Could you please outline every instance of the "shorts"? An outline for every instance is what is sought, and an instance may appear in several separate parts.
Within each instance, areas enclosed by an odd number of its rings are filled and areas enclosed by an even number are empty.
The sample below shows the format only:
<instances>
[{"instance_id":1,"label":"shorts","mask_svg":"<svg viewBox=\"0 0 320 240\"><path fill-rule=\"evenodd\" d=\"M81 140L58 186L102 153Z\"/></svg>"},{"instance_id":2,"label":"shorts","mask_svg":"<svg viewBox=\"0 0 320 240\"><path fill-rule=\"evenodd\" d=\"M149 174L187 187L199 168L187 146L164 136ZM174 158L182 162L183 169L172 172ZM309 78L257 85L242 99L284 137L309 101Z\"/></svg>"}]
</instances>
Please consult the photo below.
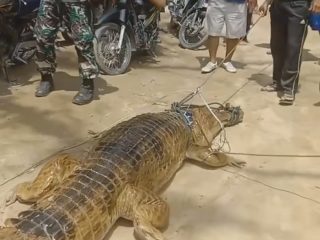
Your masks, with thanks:
<instances>
[{"instance_id":1,"label":"shorts","mask_svg":"<svg viewBox=\"0 0 320 240\"><path fill-rule=\"evenodd\" d=\"M224 37L232 39L237 39L246 36L247 11L247 5L246 1L244 2L238 2L229 0L209 0L208 5L206 16L207 20L208 35L213 36L217 36Z\"/></svg>"}]
</instances>

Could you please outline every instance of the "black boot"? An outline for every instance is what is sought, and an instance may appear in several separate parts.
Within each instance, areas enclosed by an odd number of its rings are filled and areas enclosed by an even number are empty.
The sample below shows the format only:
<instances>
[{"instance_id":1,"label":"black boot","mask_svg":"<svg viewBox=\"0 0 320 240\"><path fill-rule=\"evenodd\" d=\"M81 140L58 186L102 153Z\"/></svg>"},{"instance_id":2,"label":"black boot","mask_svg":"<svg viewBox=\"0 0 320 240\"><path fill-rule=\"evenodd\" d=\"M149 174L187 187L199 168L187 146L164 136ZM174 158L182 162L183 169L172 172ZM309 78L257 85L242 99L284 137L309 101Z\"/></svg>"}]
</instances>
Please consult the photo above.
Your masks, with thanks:
<instances>
[{"instance_id":1,"label":"black boot","mask_svg":"<svg viewBox=\"0 0 320 240\"><path fill-rule=\"evenodd\" d=\"M47 96L50 92L54 90L54 88L53 79L51 74L41 74L41 79L40 84L37 89L35 93L35 96L38 97L42 97Z\"/></svg>"},{"instance_id":2,"label":"black boot","mask_svg":"<svg viewBox=\"0 0 320 240\"><path fill-rule=\"evenodd\" d=\"M73 103L78 105L82 105L90 103L93 99L94 95L94 80L92 79L84 79L82 83L79 91L75 96L72 101Z\"/></svg>"}]
</instances>

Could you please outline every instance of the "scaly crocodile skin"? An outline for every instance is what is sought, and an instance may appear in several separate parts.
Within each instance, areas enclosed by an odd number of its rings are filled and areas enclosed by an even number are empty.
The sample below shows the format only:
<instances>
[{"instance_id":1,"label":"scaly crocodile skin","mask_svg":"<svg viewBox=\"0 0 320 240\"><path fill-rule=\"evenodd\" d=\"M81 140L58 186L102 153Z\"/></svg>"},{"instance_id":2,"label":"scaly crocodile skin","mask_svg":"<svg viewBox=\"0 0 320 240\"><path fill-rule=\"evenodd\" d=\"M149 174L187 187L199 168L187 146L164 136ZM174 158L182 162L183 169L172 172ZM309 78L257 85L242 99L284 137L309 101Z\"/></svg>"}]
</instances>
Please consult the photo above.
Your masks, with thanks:
<instances>
[{"instance_id":1,"label":"scaly crocodile skin","mask_svg":"<svg viewBox=\"0 0 320 240\"><path fill-rule=\"evenodd\" d=\"M56 186L53 190L47 192L37 200L30 210L20 213L18 218L9 220L10 225L0 230L0 240L28 240L43 239L66 240L99 240L103 239L116 220L121 217L134 221L135 230L139 237L150 239L164 239L160 232L155 228L160 228L167 222L168 208L165 202L156 195L161 187L170 180L183 163L186 156L194 158L213 166L221 166L229 164L225 161L216 163L214 158L212 163L203 136L200 132L204 132L210 141L221 131L219 125L204 106L191 108L193 119L195 124L190 128L179 113L172 111L143 114L121 123L107 131L98 142L92 148L85 160L80 162L71 174L61 181L57 181ZM220 110L216 112L221 121L228 123L230 111ZM54 168L58 175L58 168ZM49 170L53 166L47 166ZM187 153L191 148L191 153ZM51 173L53 177L55 173Z\"/></svg>"}]
</instances>

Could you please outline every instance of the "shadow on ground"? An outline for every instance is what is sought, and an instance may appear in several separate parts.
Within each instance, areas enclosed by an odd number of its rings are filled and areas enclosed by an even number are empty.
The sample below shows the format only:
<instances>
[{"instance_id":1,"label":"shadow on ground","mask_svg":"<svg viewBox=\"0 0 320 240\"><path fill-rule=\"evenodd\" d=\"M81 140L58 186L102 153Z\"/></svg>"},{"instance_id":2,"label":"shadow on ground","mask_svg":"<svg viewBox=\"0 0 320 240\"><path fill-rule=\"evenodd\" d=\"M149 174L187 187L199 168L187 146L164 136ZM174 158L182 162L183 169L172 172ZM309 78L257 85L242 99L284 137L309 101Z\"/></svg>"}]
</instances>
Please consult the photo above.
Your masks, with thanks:
<instances>
[{"instance_id":1,"label":"shadow on ground","mask_svg":"<svg viewBox=\"0 0 320 240\"><path fill-rule=\"evenodd\" d=\"M320 101L316 103L315 102L314 106L319 107L320 107Z\"/></svg>"},{"instance_id":2,"label":"shadow on ground","mask_svg":"<svg viewBox=\"0 0 320 240\"><path fill-rule=\"evenodd\" d=\"M5 101L3 105L0 110L0 117L8 120L0 123L0 128L6 128L10 122L10 127L19 129L19 127L23 126L27 126L28 128L32 128L33 131L44 135L48 135L57 137L61 137L61 130L64 134L68 134L72 135L78 127L76 126L73 127L68 124L51 116L55 114L55 111L45 110L41 110L36 106L32 107L28 106L22 106L15 102L10 100ZM64 117L73 120L71 121L79 124L80 120L68 111L64 111Z\"/></svg>"},{"instance_id":3,"label":"shadow on ground","mask_svg":"<svg viewBox=\"0 0 320 240\"><path fill-rule=\"evenodd\" d=\"M56 91L62 90L67 91L77 91L79 90L81 81L80 82L79 76L72 76L64 72L56 72L54 75L55 92ZM109 94L118 91L119 89L108 84L107 85L107 81L102 78L99 77L95 79L95 86L96 92L94 100L99 100L99 96L102 95ZM1 81L0 84L0 96L12 95L12 91L10 89L11 85L10 84L3 81ZM38 79L32 81L28 80L33 76L31 75L24 75L22 74L18 76L21 76L19 81L19 86L24 86L32 84L37 81L41 81ZM26 71L21 71L24 72Z\"/></svg>"},{"instance_id":4,"label":"shadow on ground","mask_svg":"<svg viewBox=\"0 0 320 240\"><path fill-rule=\"evenodd\" d=\"M5 82L1 79L0 80L0 96L5 96L12 95L12 91L10 90L10 86L11 87L9 83Z\"/></svg>"},{"instance_id":5,"label":"shadow on ground","mask_svg":"<svg viewBox=\"0 0 320 240\"><path fill-rule=\"evenodd\" d=\"M219 198L223 197L224 193L218 192L212 196L208 197L204 195L199 196L198 198L182 192L173 192L168 193L169 205L172 210L169 219L169 223L167 227L162 230L164 236L168 236L174 234L182 234L189 237L185 239L197 239L196 235L202 232L210 232L213 225L217 228L223 227L225 229L232 229L237 228L242 229L243 232L247 231L251 232L259 229L262 231L269 232L276 231L270 226L262 226L262 223L256 221L249 215L240 216L232 211L227 211L221 207L221 202L219 202ZM124 219L119 219L110 230L104 239L105 240L113 239L113 235L118 227L130 228L132 232L132 240L134 235L134 228L132 222ZM180 204L180 207L173 203L173 201ZM176 226L175 221L178 221L180 224Z\"/></svg>"},{"instance_id":6,"label":"shadow on ground","mask_svg":"<svg viewBox=\"0 0 320 240\"><path fill-rule=\"evenodd\" d=\"M314 55L310 53L310 49L303 49L302 57L303 61L317 61L320 59ZM263 43L259 44L255 44L256 48L257 47L263 48L270 49L270 44L266 43Z\"/></svg>"},{"instance_id":7,"label":"shadow on ground","mask_svg":"<svg viewBox=\"0 0 320 240\"><path fill-rule=\"evenodd\" d=\"M301 171L296 170L294 171L287 170L281 169L271 169L273 170L267 169L260 169L247 167L245 170L246 173L257 175L260 177L269 177L276 178L274 177L283 178L287 177L289 178L293 177L296 178L300 178L319 179L320 177L320 173L316 172L312 172L309 170L305 170L301 169Z\"/></svg>"},{"instance_id":8,"label":"shadow on ground","mask_svg":"<svg viewBox=\"0 0 320 240\"><path fill-rule=\"evenodd\" d=\"M63 90L64 91L78 91L80 87L81 82L78 76L72 76L64 72L57 72L54 76L55 87L55 91ZM118 88L107 84L107 81L99 77L95 79L95 89L97 90L95 96L94 100L98 100L100 95L110 94L119 90Z\"/></svg>"},{"instance_id":9,"label":"shadow on ground","mask_svg":"<svg viewBox=\"0 0 320 240\"><path fill-rule=\"evenodd\" d=\"M253 74L247 79L250 81L254 81L258 84L263 87L267 85L272 83L272 77L269 76L265 74L259 73L257 74Z\"/></svg>"},{"instance_id":10,"label":"shadow on ground","mask_svg":"<svg viewBox=\"0 0 320 240\"><path fill-rule=\"evenodd\" d=\"M10 82L10 83L6 82L3 77L1 73L0 74L0 96L4 96L13 94L10 88L13 86L24 86L28 85L33 84L34 81L30 81L31 78L37 73L36 70L36 66L33 62L26 65L22 65L13 66L8 68L8 74ZM34 71L31 70L33 69Z\"/></svg>"},{"instance_id":11,"label":"shadow on ground","mask_svg":"<svg viewBox=\"0 0 320 240\"><path fill-rule=\"evenodd\" d=\"M262 48L270 49L270 44L268 43L261 43L259 44L255 44L254 46Z\"/></svg>"},{"instance_id":12,"label":"shadow on ground","mask_svg":"<svg viewBox=\"0 0 320 240\"><path fill-rule=\"evenodd\" d=\"M259 74L253 74L247 79L250 81L254 81L262 87L264 87L268 85L273 83L273 81L272 77L265 74L257 73ZM298 85L297 94L300 93L301 89L301 85L300 84ZM278 94L280 94L278 97L282 96L281 95L281 91L279 91Z\"/></svg>"}]
</instances>

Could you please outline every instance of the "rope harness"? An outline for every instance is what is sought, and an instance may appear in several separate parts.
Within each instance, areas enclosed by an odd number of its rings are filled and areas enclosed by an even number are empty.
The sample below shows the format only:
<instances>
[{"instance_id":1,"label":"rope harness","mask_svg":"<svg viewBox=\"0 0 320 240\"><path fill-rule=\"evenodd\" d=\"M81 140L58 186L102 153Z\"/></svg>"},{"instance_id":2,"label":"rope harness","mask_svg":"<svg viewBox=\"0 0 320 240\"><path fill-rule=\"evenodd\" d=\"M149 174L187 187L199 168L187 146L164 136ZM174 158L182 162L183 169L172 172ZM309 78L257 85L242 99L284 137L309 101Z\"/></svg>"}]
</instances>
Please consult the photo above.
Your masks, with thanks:
<instances>
[{"instance_id":1,"label":"rope harness","mask_svg":"<svg viewBox=\"0 0 320 240\"><path fill-rule=\"evenodd\" d=\"M171 105L171 110L178 113L181 117L190 130L191 131L194 124L197 124L203 136L207 142L209 148L214 152L220 151L227 142L230 150L230 147L226 137L226 132L224 126L231 126L239 122L241 115L241 107L231 107L230 104L223 105L223 104L217 102L207 103L205 99L203 98L205 105L217 121L219 124L221 131L222 129L222 134L220 134L220 140L218 146L212 149L212 144L207 137L200 123L195 119L193 117L192 111L189 111L195 106L190 104L181 104L176 102ZM215 113L220 111L224 111L230 113L230 117L225 125L221 121ZM202 97L201 93L198 95Z\"/></svg>"},{"instance_id":2,"label":"rope harness","mask_svg":"<svg viewBox=\"0 0 320 240\"><path fill-rule=\"evenodd\" d=\"M218 143L213 142L208 144L211 148L212 145L214 145L214 152L218 151L229 152L231 151L230 145L227 139L227 135L225 129L225 127L221 122L220 120L212 110L209 103L207 101L203 96L201 93L201 91L203 88L208 82L216 71L213 71L213 72L209 74L205 80L192 92L182 99L177 105L180 106L187 105L185 104L194 98L194 97L198 95L202 101L203 103L208 109L212 115L218 122L220 126L221 130L221 132ZM231 49L217 66L217 67L221 67L222 65L229 56L234 52L236 48L245 37L245 36L241 38L240 38L235 46ZM253 23L247 32L247 36L248 35L250 31L254 28L261 19L263 16L260 15L257 20ZM237 112L235 108L235 110L234 114L239 114L240 107L239 106ZM228 147L227 151L225 151L223 149L226 143ZM236 120L236 115L231 114L231 116L235 117ZM231 125L226 125L226 126L230 126Z\"/></svg>"}]
</instances>

